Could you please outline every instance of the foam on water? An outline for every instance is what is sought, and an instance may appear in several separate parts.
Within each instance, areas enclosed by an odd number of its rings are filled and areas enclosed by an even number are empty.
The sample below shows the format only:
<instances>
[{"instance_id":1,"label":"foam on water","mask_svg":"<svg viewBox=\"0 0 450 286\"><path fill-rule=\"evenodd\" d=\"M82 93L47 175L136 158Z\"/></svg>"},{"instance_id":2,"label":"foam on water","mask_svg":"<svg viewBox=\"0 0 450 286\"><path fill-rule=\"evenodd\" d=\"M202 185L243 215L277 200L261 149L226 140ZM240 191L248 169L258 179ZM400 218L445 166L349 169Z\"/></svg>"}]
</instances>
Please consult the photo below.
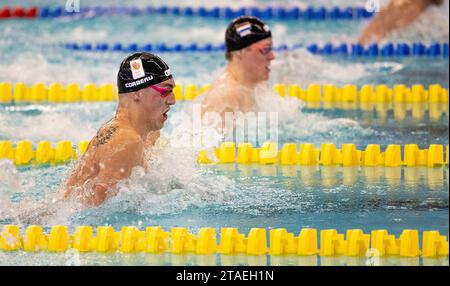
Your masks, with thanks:
<instances>
[{"instance_id":1,"label":"foam on water","mask_svg":"<svg viewBox=\"0 0 450 286\"><path fill-rule=\"evenodd\" d=\"M19 191L27 193L33 191L34 185L22 185L17 176L10 176L18 172L10 161L3 161L0 170L0 178L8 177L8 181L1 183L6 185L7 192L0 192L2 195L0 221L5 220L21 224L34 224L51 225L60 224L83 223L99 224L106 223L116 215L118 209L120 214L132 214L136 216L156 216L167 214L179 213L188 208L223 201L233 194L231 180L223 176L203 176L202 171L196 164L196 157L197 151L193 148L186 148L172 147L166 143L165 139L161 138L155 147L148 149L146 155L146 169L139 167L135 168L129 178L118 183L119 192L117 196L110 199L101 206L97 208L85 210L77 201L61 201L62 193L55 185L48 187L40 186L41 199L31 196L27 196L16 201L11 200L11 194ZM67 172L57 174L67 177Z\"/></svg>"},{"instance_id":2,"label":"foam on water","mask_svg":"<svg viewBox=\"0 0 450 286\"><path fill-rule=\"evenodd\" d=\"M56 61L43 54L29 51L24 51L18 56L10 57L4 61L0 67L0 72L3 76L8 75L7 81L12 83L21 82L32 84L39 82L43 82L49 84L56 82L64 84L76 82L82 84L94 82L95 83L110 83L115 82L114 72L117 68L113 61L112 64L107 61L102 61L102 65L91 64L87 64L76 57L64 57L62 53L57 56L62 61ZM98 57L93 59L98 61ZM95 61L90 61L94 63Z\"/></svg>"},{"instance_id":3,"label":"foam on water","mask_svg":"<svg viewBox=\"0 0 450 286\"><path fill-rule=\"evenodd\" d=\"M71 224L107 224L120 225L127 224L142 225L145 219L145 226L154 223L156 218L163 216L179 214L193 208L201 208L213 204L218 204L228 200L234 195L232 181L224 176L209 176L202 174L202 170L196 166L195 150L184 148L175 148L168 146L157 146L148 150L147 159L147 172L142 168L136 168L129 178L119 183L119 192L117 196L110 199L98 208L85 210L72 217Z\"/></svg>"},{"instance_id":4,"label":"foam on water","mask_svg":"<svg viewBox=\"0 0 450 286\"><path fill-rule=\"evenodd\" d=\"M59 187L60 181L63 179L57 176L61 174L57 167L49 168L44 168L30 169L24 172L24 170L17 170L13 163L8 160L0 160L0 223L4 224L13 223L20 225L38 224L43 225L68 224L70 216L83 208L78 202L72 201L63 201ZM46 178L45 173L47 172L54 175L48 180L41 180Z\"/></svg>"},{"instance_id":5,"label":"foam on water","mask_svg":"<svg viewBox=\"0 0 450 286\"><path fill-rule=\"evenodd\" d=\"M178 208L183 209L191 204L200 203L203 201L209 202L220 201L232 193L229 189L231 181L224 177L217 177L213 180L207 178L202 176L202 172L198 167L196 163L196 157L197 151L193 148L178 148L168 145L164 146L156 146L148 150L147 157L148 171L144 173L143 169L136 170L132 176L121 184L120 189L123 197L118 199L127 199L135 201L141 204L154 204L154 209L144 208L138 210L142 213L147 214L159 214L162 212L166 212L172 208ZM160 200L166 201L167 204L159 204Z\"/></svg>"},{"instance_id":6,"label":"foam on water","mask_svg":"<svg viewBox=\"0 0 450 286\"><path fill-rule=\"evenodd\" d=\"M279 121L278 125L279 131L279 136L282 142L315 143L320 143L324 142L325 135L332 135L334 143L338 144L347 140L353 141L357 138L363 138L366 136L375 134L375 131L367 127L362 127L356 120L345 118L329 118L318 113L307 113L302 110L303 106L302 102L295 98L287 96L283 98L275 94L269 88L260 86L256 91L259 109L264 112L277 112Z\"/></svg>"},{"instance_id":7,"label":"foam on water","mask_svg":"<svg viewBox=\"0 0 450 286\"><path fill-rule=\"evenodd\" d=\"M282 83L286 84L299 83L304 90L311 83L325 84L329 83L354 82L369 75L370 73L370 69L368 65L360 63L351 63L343 64L338 62L334 62L322 57L315 56L303 49L295 52L285 53L280 53L270 67L272 68L270 83Z\"/></svg>"},{"instance_id":8,"label":"foam on water","mask_svg":"<svg viewBox=\"0 0 450 286\"><path fill-rule=\"evenodd\" d=\"M0 126L0 140L9 140L13 141L26 140L30 140L36 144L42 140L47 140L54 142L61 140L69 140L75 144L81 141L89 140L95 135L98 128L105 122L114 116L116 103L100 104L78 104L44 105L10 106L4 108L0 113L0 120L2 123Z\"/></svg>"},{"instance_id":9,"label":"foam on water","mask_svg":"<svg viewBox=\"0 0 450 286\"><path fill-rule=\"evenodd\" d=\"M1 190L0 195L7 193L14 192L18 192L22 191L22 188L20 184L19 180L17 176L17 171L12 161L4 159L0 159L0 185L2 188L2 192ZM0 199L1 202L5 199Z\"/></svg>"},{"instance_id":10,"label":"foam on water","mask_svg":"<svg viewBox=\"0 0 450 286\"><path fill-rule=\"evenodd\" d=\"M442 6L431 6L414 22L403 30L394 32L388 37L387 41L397 41L401 40L416 41L422 41L426 42L430 41L430 35L432 35L432 39L439 39L448 42L449 40L449 0L445 0Z\"/></svg>"}]
</instances>

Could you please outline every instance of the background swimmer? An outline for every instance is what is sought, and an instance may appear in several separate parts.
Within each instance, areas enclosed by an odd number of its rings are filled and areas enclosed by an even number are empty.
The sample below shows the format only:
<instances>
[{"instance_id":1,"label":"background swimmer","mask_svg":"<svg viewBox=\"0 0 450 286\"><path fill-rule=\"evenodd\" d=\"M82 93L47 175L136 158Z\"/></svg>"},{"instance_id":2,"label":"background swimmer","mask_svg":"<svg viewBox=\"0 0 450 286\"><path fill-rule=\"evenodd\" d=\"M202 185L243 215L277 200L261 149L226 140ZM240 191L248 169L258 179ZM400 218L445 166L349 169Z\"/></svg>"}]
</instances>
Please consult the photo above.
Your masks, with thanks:
<instances>
[{"instance_id":1,"label":"background swimmer","mask_svg":"<svg viewBox=\"0 0 450 286\"><path fill-rule=\"evenodd\" d=\"M202 102L202 113L211 112L219 113L223 119L226 112L253 112L257 111L254 89L260 83L267 81L269 77L271 60L272 61L276 58L272 50L272 35L268 26L258 18L249 16L244 16L236 19L228 26L225 37L227 66L225 71L212 85L209 91L201 98Z\"/></svg>"},{"instance_id":2,"label":"background swimmer","mask_svg":"<svg viewBox=\"0 0 450 286\"><path fill-rule=\"evenodd\" d=\"M269 136L273 142L278 140L271 126L276 126L281 133L293 129L298 133L298 122L303 122L303 126L314 124L315 127L301 129L310 130L317 129L317 125L327 122L327 126L352 127L358 126L355 121L346 119L336 119L330 120L324 117L314 116L314 120L310 120L311 115L305 114L301 111L303 103L293 97L281 97L265 84L269 79L271 63L276 59L272 47L273 43L272 34L268 25L256 17L248 16L242 16L232 21L227 28L225 36L227 65L224 71L205 94L197 99L195 103L201 103L202 122L204 130L210 127L215 129L218 133L223 135L220 141L235 141L236 134L240 134L253 144L262 143L269 138L261 134L274 134ZM257 113L264 114L268 120L261 120L258 124ZM278 65L278 70L287 69L286 65Z\"/></svg>"},{"instance_id":3,"label":"background swimmer","mask_svg":"<svg viewBox=\"0 0 450 286\"><path fill-rule=\"evenodd\" d=\"M129 177L133 168L137 166L144 166L144 146L151 144L156 140L157 134L148 135L161 129L167 119L170 106L175 104L173 89L175 84L168 66L158 57L149 53L136 53L123 60L118 75L119 102L115 117L101 127L96 135L91 141L85 154L77 164L66 182L64 197L75 197L87 206L98 206L107 198L116 194L116 184L121 180Z\"/></svg>"},{"instance_id":4,"label":"background swimmer","mask_svg":"<svg viewBox=\"0 0 450 286\"><path fill-rule=\"evenodd\" d=\"M392 1L378 13L376 15L367 27L363 31L358 41L362 44L368 44L381 41L395 31L403 29L414 22L429 6L436 5L442 5L444 0L390 0Z\"/></svg>"}]
</instances>

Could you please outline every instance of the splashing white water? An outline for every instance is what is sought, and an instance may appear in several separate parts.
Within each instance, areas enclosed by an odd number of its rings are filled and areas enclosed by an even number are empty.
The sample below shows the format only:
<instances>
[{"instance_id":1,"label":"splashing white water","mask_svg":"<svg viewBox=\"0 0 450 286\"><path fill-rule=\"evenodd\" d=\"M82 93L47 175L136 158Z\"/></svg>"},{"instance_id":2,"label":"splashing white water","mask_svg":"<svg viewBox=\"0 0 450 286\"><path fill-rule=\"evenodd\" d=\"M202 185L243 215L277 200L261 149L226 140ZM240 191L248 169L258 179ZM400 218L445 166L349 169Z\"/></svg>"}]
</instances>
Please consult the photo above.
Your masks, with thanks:
<instances>
[{"instance_id":1,"label":"splashing white water","mask_svg":"<svg viewBox=\"0 0 450 286\"><path fill-rule=\"evenodd\" d=\"M156 146L147 150L146 159L147 171L143 168L135 168L129 178L119 183L119 194L105 203L99 211L105 215L109 215L120 208L120 212L151 216L157 215L178 213L190 207L221 202L233 196L232 181L224 176L207 177L202 175L202 170L196 165L196 152L191 148L181 148L173 147L168 144L160 144L165 139L160 139Z\"/></svg>"},{"instance_id":2,"label":"splashing white water","mask_svg":"<svg viewBox=\"0 0 450 286\"><path fill-rule=\"evenodd\" d=\"M14 165L14 163L10 160L4 159L0 159L0 187L5 186L7 191L12 192L19 192L23 191L23 190L17 175L17 170ZM4 190L4 192L0 191L0 195L1 195L6 191Z\"/></svg>"},{"instance_id":3,"label":"splashing white water","mask_svg":"<svg viewBox=\"0 0 450 286\"><path fill-rule=\"evenodd\" d=\"M10 160L0 159L0 219L3 217L11 217L11 212L12 210L10 201L10 197L11 193L18 192L22 192L23 189L17 175L17 170L14 165L14 163Z\"/></svg>"},{"instance_id":4,"label":"splashing white water","mask_svg":"<svg viewBox=\"0 0 450 286\"><path fill-rule=\"evenodd\" d=\"M433 5L427 8L425 12L420 15L418 19L402 30L393 32L385 41L399 41L404 40L417 42L418 41L429 42L430 38L441 41L449 41L449 0L444 0L444 3L440 6Z\"/></svg>"},{"instance_id":5,"label":"splashing white water","mask_svg":"<svg viewBox=\"0 0 450 286\"><path fill-rule=\"evenodd\" d=\"M9 75L5 79L10 82L23 82L29 84L33 84L37 82L43 82L47 84L58 82L64 85L71 83L78 83L82 84L94 82L98 84L105 83L110 83L115 81L114 74L111 70L116 70L121 56L116 54L117 62L104 60L101 65L88 64L87 68L86 63L92 61L88 55L83 55L87 59L81 60L76 57L64 57L63 62L56 62L52 59L47 58L41 51L22 51L20 56L12 57L0 65L0 73L2 76ZM99 60L103 58L108 60L108 54L95 55L95 59ZM60 53L55 56L60 58L64 56Z\"/></svg>"},{"instance_id":6,"label":"splashing white water","mask_svg":"<svg viewBox=\"0 0 450 286\"><path fill-rule=\"evenodd\" d=\"M37 199L33 196L29 196L32 191L34 193L35 183L32 179L29 183L23 178L21 179L18 171L11 160L0 160L0 221L10 223L14 223L20 225L38 224L39 225L48 225L67 224L72 214L82 209L82 207L77 201L63 201L60 190L42 190L42 199ZM17 194L23 194L23 198L17 201ZM32 172L31 170L26 172Z\"/></svg>"},{"instance_id":7,"label":"splashing white water","mask_svg":"<svg viewBox=\"0 0 450 286\"><path fill-rule=\"evenodd\" d=\"M271 90L265 86L261 86L257 89L256 96L258 105L260 110L266 112L276 112L278 113L280 133L283 134L300 139L306 137L310 137L311 135L318 134L345 129L351 129L358 134L371 134L373 131L369 129L365 129L355 120L343 118L335 118L331 119L319 114L306 113L302 111L304 104L296 98L287 96L285 97L281 97L277 95Z\"/></svg>"},{"instance_id":8,"label":"splashing white water","mask_svg":"<svg viewBox=\"0 0 450 286\"><path fill-rule=\"evenodd\" d=\"M282 83L286 84L299 83L303 88L312 83L323 84L344 82L342 83L354 82L369 75L369 73L367 65L360 63L349 63L351 64L334 63L325 58L313 55L303 49L297 51L288 53L280 53L277 58L272 64L271 83Z\"/></svg>"},{"instance_id":9,"label":"splashing white water","mask_svg":"<svg viewBox=\"0 0 450 286\"><path fill-rule=\"evenodd\" d=\"M55 113L45 113L40 115L28 117L24 116L9 114L0 114L0 121L5 123L0 126L0 134L6 138L13 141L26 140L30 140L34 143L37 143L42 140L56 141L57 140L69 140L75 144L84 140L90 140L96 131L95 127L90 123L84 123L78 115L78 117L72 116L68 117L67 114Z\"/></svg>"}]
</instances>

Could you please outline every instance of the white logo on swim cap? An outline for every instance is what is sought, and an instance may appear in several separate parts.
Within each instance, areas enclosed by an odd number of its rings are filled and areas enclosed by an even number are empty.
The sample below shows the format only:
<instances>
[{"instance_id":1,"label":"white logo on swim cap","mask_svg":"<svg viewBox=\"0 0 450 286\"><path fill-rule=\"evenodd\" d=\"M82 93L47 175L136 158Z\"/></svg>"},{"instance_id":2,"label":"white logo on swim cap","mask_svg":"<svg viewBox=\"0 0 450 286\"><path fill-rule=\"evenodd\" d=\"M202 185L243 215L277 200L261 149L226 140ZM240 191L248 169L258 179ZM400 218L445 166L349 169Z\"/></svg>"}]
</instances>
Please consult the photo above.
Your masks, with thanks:
<instances>
[{"instance_id":1,"label":"white logo on swim cap","mask_svg":"<svg viewBox=\"0 0 450 286\"><path fill-rule=\"evenodd\" d=\"M267 33L268 31L269 33L270 29L268 25L264 25L263 28Z\"/></svg>"},{"instance_id":2,"label":"white logo on swim cap","mask_svg":"<svg viewBox=\"0 0 450 286\"><path fill-rule=\"evenodd\" d=\"M171 73L170 69L166 69L168 70L165 70L164 74L166 75L164 76L170 76L171 74Z\"/></svg>"},{"instance_id":3,"label":"white logo on swim cap","mask_svg":"<svg viewBox=\"0 0 450 286\"><path fill-rule=\"evenodd\" d=\"M143 66L142 61L141 59L138 59L130 61L130 68L132 72L133 79L137 79L141 78L145 76L145 72Z\"/></svg>"},{"instance_id":4,"label":"white logo on swim cap","mask_svg":"<svg viewBox=\"0 0 450 286\"><path fill-rule=\"evenodd\" d=\"M245 23L241 23L237 25L236 26L236 31L241 38L245 37L249 35L251 35L251 27L252 27L251 23L247 22L243 22Z\"/></svg>"},{"instance_id":5,"label":"white logo on swim cap","mask_svg":"<svg viewBox=\"0 0 450 286\"><path fill-rule=\"evenodd\" d=\"M126 88L130 88L133 87L138 86L145 83L153 80L153 76L150 75L150 76L143 78L139 80L133 82L127 83L125 85Z\"/></svg>"}]
</instances>

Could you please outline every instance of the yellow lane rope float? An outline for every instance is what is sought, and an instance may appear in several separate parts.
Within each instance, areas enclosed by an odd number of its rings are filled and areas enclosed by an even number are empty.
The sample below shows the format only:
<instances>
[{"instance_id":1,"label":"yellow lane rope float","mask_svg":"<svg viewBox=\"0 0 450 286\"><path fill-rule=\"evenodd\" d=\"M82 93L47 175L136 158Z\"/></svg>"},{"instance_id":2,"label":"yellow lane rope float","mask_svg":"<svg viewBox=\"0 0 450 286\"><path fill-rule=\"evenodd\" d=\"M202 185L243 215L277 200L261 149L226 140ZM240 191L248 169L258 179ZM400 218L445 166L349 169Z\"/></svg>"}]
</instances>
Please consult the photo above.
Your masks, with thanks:
<instances>
[{"instance_id":1,"label":"yellow lane rope float","mask_svg":"<svg viewBox=\"0 0 450 286\"><path fill-rule=\"evenodd\" d=\"M333 103L359 103L363 105L369 103L411 103L422 104L426 103L437 104L449 104L449 90L437 84L430 85L427 90L422 84L416 84L409 87L402 84L397 84L392 87L385 85L363 85L359 88L354 84L348 84L341 87L331 84L310 84L304 88L297 84L286 85L282 84L275 84L272 89L281 96L295 97L302 100L314 107L321 103L327 106ZM0 103L6 104L15 103L65 103L111 101L116 101L118 97L117 92L112 83L99 86L92 83L87 84L83 87L75 83L68 84L64 87L61 83L52 83L47 87L45 83L35 83L30 86L20 82L14 83L0 82ZM174 92L176 99L190 101L206 91L210 88L210 84L199 87L193 84L176 85Z\"/></svg>"},{"instance_id":2,"label":"yellow lane rope float","mask_svg":"<svg viewBox=\"0 0 450 286\"><path fill-rule=\"evenodd\" d=\"M18 82L12 85L9 83L0 83L0 103L42 103L46 102L51 103L65 103L88 102L111 101L117 101L117 92L112 84L105 84L97 87L95 84L86 84L82 89L78 84L72 83L68 84L64 87L61 83L51 83L48 88L44 83L35 83L30 87L23 83Z\"/></svg>"},{"instance_id":3,"label":"yellow lane rope float","mask_svg":"<svg viewBox=\"0 0 450 286\"><path fill-rule=\"evenodd\" d=\"M83 155L88 146L89 142L85 141L79 143L75 150L71 141L59 141L53 149L52 142L46 141L42 141L38 143L36 149L33 149L33 144L29 141L19 141L15 146L9 141L0 141L0 159L8 159L13 161L17 166L38 165L42 165L51 164L55 165L60 164L64 164L76 159Z\"/></svg>"},{"instance_id":4,"label":"yellow lane rope float","mask_svg":"<svg viewBox=\"0 0 450 286\"><path fill-rule=\"evenodd\" d=\"M248 164L271 165L275 164L284 165L322 166L365 167L402 167L424 167L435 168L449 165L449 145L433 144L425 149L420 149L417 144L407 144L403 146L390 143L383 152L379 144L368 144L364 150L358 150L355 144L343 144L340 150L332 143L323 143L320 149L316 149L314 145L309 143L301 143L299 149L295 143L285 143L279 151L276 143L265 142L261 148L255 148L249 143L239 143L236 149L236 144L232 142L225 142L213 150L216 160L209 158L207 150L200 151L198 158L198 163L203 164L215 163L220 164ZM79 142L77 146L69 141L60 141L53 145L50 141L43 141L33 145L32 141L19 141L15 145L10 141L0 141L0 159L10 159L18 166L54 164L62 164L75 160L84 154L89 144L88 140Z\"/></svg>"},{"instance_id":5,"label":"yellow lane rope float","mask_svg":"<svg viewBox=\"0 0 450 286\"><path fill-rule=\"evenodd\" d=\"M78 226L74 233L70 234L67 226L53 226L48 234L44 234L43 227L35 225L28 226L22 237L18 225L5 225L0 235L0 250L7 251L13 251L22 250L30 252L42 251L57 252L64 252L70 249L74 249L83 252L160 253L184 254L189 253L201 255L214 254L223 254L227 255L242 254L255 256L262 255L280 256L285 255L311 256L316 255L323 257L340 256L357 257L366 256L369 249L380 257L392 256L433 258L449 256L449 245L448 238L437 231L424 231L421 238L422 246L419 242L419 230L404 229L399 237L389 234L387 230L373 230L370 234L366 234L360 229L351 229L342 234L335 229L320 230L309 228L301 229L297 236L283 228L269 230L269 241L267 241L267 230L263 228L252 228L247 235L240 233L237 228L220 228L220 242L217 242L216 228L201 228L197 235L190 233L186 227L174 227L168 233L160 226L148 227L143 231L134 226L124 226L118 233L110 226L101 226L97 228L95 236L93 226Z\"/></svg>"},{"instance_id":6,"label":"yellow lane rope float","mask_svg":"<svg viewBox=\"0 0 450 286\"><path fill-rule=\"evenodd\" d=\"M388 167L399 167L403 166L410 167L426 166L431 168L444 166L449 164L449 145L446 146L446 154L444 158L444 146L437 144L430 145L428 149L420 149L417 144L408 144L404 146L402 151L402 145L389 144L383 153L379 144L368 144L364 151L358 150L355 144L343 144L340 150L332 143L326 143L322 144L321 149L316 149L314 145L306 143L300 144L299 153L296 143L288 143L284 144L280 151L275 143L265 142L261 148L255 148L249 143L242 143L238 144L236 153L236 144L232 142L223 142L220 147L214 150L214 154L217 159L216 162L209 158L206 150L201 151L198 158L198 162L202 164L208 164L212 163L227 164L233 163L244 164L254 164L266 165L277 164L281 165L326 166L335 166L354 167L358 166L371 167L381 166Z\"/></svg>"},{"instance_id":7,"label":"yellow lane rope float","mask_svg":"<svg viewBox=\"0 0 450 286\"><path fill-rule=\"evenodd\" d=\"M341 87L337 87L332 84L319 85L319 84L309 84L306 89L302 89L299 85L291 85L287 86L282 84L277 84L272 88L281 96L287 96L296 97L307 102L322 102L326 103L337 102L383 103L387 103L391 102L398 103L449 103L448 89L446 89L437 84L430 85L427 90L422 84L416 84L409 87L401 84L397 84L392 87L385 85L362 85L360 89L354 84L348 84Z\"/></svg>"}]
</instances>

